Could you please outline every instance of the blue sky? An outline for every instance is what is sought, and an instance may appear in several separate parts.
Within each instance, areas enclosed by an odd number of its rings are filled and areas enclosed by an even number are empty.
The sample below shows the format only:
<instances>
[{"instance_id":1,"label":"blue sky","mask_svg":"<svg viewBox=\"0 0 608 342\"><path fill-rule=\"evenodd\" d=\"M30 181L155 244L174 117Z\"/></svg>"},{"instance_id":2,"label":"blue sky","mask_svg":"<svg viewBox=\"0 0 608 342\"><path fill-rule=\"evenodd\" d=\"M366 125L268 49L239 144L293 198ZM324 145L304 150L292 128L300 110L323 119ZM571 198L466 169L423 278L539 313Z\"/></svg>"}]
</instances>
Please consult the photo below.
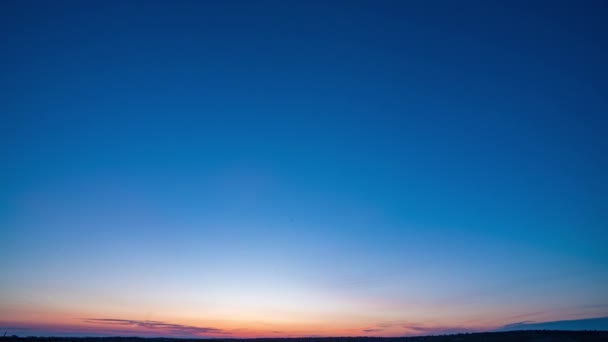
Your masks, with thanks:
<instances>
[{"instance_id":1,"label":"blue sky","mask_svg":"<svg viewBox=\"0 0 608 342\"><path fill-rule=\"evenodd\" d=\"M0 225L2 234L0 320L5 326L46 324L64 332L87 324L87 332L99 331L96 319L163 321L187 326L217 327L237 336L261 336L274 331L297 335L410 334L407 325L436 329L488 329L515 322L579 319L608 314L607 183L607 123L606 4L600 1L465 2L379 1L326 2L293 1L61 2L9 1L1 4L2 76L0 83Z\"/></svg>"}]
</instances>

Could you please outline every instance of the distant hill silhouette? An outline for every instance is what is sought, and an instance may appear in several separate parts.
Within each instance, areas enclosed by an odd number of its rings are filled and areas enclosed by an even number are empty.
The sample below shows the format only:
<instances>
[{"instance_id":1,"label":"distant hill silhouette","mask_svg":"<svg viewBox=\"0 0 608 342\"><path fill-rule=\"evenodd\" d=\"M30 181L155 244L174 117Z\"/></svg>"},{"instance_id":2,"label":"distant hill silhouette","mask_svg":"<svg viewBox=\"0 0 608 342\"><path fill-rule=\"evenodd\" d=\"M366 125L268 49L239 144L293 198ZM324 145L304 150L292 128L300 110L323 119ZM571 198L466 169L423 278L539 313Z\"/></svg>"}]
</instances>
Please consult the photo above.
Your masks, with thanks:
<instances>
[{"instance_id":1,"label":"distant hill silhouette","mask_svg":"<svg viewBox=\"0 0 608 342\"><path fill-rule=\"evenodd\" d=\"M434 336L406 337L385 338L381 337L320 337L298 338L267 338L245 339L213 339L213 342L335 342L458 342L513 342L517 341L530 342L608 342L608 331L560 331L538 330L474 333ZM0 342L142 342L146 341L159 342L200 342L201 339L150 338L128 337L28 337L6 336L8 337L0 337Z\"/></svg>"}]
</instances>

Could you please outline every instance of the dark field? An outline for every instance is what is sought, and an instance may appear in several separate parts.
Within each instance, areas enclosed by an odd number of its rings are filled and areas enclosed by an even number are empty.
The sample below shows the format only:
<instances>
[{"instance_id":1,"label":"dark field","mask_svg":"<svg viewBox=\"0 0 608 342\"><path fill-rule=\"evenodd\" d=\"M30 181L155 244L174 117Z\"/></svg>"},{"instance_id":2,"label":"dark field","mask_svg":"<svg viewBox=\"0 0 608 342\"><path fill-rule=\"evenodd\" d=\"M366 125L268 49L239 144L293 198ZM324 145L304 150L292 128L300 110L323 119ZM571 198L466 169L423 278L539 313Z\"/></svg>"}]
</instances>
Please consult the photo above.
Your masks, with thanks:
<instances>
[{"instance_id":1,"label":"dark field","mask_svg":"<svg viewBox=\"0 0 608 342\"><path fill-rule=\"evenodd\" d=\"M523 341L546 342L558 342L587 341L591 342L608 341L608 331L543 331L523 331L478 333L432 336L387 338L375 337L338 337L316 338L268 338L246 339L212 339L216 342L416 342L423 341L438 342L451 341L472 342L479 341L500 342ZM196 342L200 342L202 339L151 338L123 337L84 337L80 338L70 337L25 337L7 336L0 338L1 342Z\"/></svg>"}]
</instances>

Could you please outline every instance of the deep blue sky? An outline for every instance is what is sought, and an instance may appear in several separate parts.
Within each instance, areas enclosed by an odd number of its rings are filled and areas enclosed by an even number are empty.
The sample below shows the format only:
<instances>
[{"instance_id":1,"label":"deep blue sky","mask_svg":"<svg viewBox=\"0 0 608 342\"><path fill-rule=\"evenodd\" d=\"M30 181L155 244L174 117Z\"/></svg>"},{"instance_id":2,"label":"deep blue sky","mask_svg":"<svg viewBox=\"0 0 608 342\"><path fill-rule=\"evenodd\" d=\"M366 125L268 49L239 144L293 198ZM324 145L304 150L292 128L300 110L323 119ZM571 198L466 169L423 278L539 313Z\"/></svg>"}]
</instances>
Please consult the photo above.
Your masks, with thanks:
<instances>
[{"instance_id":1,"label":"deep blue sky","mask_svg":"<svg viewBox=\"0 0 608 342\"><path fill-rule=\"evenodd\" d=\"M484 328L521 321L518 315L541 320L586 318L608 313L608 138L608 2L602 1L124 1L3 1L0 7L0 210L2 287L0 321L28 325L54 315L64 324L80 324L81 317L164 320L249 329L250 336L274 330L303 334L348 334L375 329L372 334L406 334L389 325L404 322L439 328ZM132 302L128 310L115 303ZM57 298L48 303L35 298Z\"/></svg>"}]
</instances>

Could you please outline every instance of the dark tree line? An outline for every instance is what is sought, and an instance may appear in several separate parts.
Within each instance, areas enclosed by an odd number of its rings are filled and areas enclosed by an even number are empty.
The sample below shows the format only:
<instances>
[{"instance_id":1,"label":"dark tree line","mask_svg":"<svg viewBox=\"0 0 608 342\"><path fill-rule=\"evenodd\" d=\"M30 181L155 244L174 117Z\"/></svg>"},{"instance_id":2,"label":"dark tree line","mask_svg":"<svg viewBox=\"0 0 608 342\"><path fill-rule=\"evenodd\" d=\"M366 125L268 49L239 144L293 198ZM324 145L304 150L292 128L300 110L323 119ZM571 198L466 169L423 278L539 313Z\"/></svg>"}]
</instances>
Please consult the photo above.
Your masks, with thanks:
<instances>
[{"instance_id":1,"label":"dark tree line","mask_svg":"<svg viewBox=\"0 0 608 342\"><path fill-rule=\"evenodd\" d=\"M299 338L268 338L246 339L208 339L214 342L424 342L513 342L517 341L532 342L608 342L608 331L520 331L485 333L474 333L434 336L386 338L378 337L321 337ZM0 337L0 342L201 342L202 339L152 338L126 337L19 337L15 335Z\"/></svg>"}]
</instances>

